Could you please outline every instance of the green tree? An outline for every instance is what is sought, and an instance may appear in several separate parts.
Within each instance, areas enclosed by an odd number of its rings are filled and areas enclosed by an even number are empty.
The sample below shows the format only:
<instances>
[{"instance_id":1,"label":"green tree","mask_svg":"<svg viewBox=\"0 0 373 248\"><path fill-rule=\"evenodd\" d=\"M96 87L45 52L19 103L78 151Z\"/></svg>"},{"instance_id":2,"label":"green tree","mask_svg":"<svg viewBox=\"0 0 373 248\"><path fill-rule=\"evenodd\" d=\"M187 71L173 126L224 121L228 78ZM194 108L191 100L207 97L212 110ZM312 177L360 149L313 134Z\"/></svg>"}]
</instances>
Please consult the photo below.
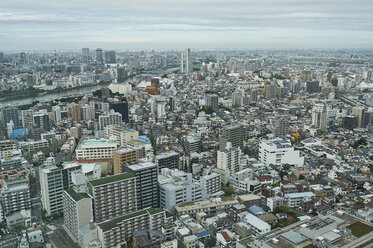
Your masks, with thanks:
<instances>
[{"instance_id":1,"label":"green tree","mask_svg":"<svg viewBox=\"0 0 373 248\"><path fill-rule=\"evenodd\" d=\"M224 193L224 196L230 196L234 194L236 192L231 188L230 187L226 189Z\"/></svg>"},{"instance_id":2,"label":"green tree","mask_svg":"<svg viewBox=\"0 0 373 248\"><path fill-rule=\"evenodd\" d=\"M206 245L208 247L215 247L216 245L216 241L217 241L215 237L212 236L207 240Z\"/></svg>"}]
</instances>

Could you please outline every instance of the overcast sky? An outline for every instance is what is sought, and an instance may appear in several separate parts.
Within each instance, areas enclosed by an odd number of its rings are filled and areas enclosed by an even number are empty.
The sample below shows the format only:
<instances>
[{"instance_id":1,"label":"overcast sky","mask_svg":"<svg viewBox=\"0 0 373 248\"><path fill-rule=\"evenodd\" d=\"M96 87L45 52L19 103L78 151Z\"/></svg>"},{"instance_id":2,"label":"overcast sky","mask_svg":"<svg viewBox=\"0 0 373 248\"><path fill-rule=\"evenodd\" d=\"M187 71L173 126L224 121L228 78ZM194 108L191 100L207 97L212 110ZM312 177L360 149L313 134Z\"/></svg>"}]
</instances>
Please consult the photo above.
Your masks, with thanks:
<instances>
[{"instance_id":1,"label":"overcast sky","mask_svg":"<svg viewBox=\"0 0 373 248\"><path fill-rule=\"evenodd\" d=\"M79 49L83 47L98 48L137 49L198 48L257 48L261 49L284 48L373 48L373 0L229 0L130 0L4 0L0 0L0 50L63 49Z\"/></svg>"}]
</instances>

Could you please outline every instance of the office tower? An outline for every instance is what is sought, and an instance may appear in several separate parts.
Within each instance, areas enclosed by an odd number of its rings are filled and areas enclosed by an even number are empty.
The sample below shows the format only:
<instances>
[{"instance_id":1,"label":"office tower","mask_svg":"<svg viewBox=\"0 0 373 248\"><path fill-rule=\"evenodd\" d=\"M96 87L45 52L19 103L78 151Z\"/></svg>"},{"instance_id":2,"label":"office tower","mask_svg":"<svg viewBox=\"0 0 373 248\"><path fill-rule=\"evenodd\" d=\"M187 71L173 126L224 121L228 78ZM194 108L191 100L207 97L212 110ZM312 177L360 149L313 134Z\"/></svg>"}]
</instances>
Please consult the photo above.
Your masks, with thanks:
<instances>
[{"instance_id":1,"label":"office tower","mask_svg":"<svg viewBox=\"0 0 373 248\"><path fill-rule=\"evenodd\" d=\"M50 131L50 129L49 118L48 113L44 112L38 112L33 114L33 120L34 128L39 128L44 131Z\"/></svg>"},{"instance_id":2,"label":"office tower","mask_svg":"<svg viewBox=\"0 0 373 248\"><path fill-rule=\"evenodd\" d=\"M218 100L218 95L214 94L207 94L207 107L209 107L213 109L211 110L217 111L219 109Z\"/></svg>"},{"instance_id":3,"label":"office tower","mask_svg":"<svg viewBox=\"0 0 373 248\"><path fill-rule=\"evenodd\" d=\"M98 64L102 64L104 63L103 58L103 50L101 48L97 48L96 51L96 60Z\"/></svg>"},{"instance_id":4,"label":"office tower","mask_svg":"<svg viewBox=\"0 0 373 248\"><path fill-rule=\"evenodd\" d=\"M3 128L6 128L6 124L10 122L12 120L15 126L19 126L20 122L19 121L19 115L18 108L14 107L7 107L2 109L1 110L1 120Z\"/></svg>"},{"instance_id":5,"label":"office tower","mask_svg":"<svg viewBox=\"0 0 373 248\"><path fill-rule=\"evenodd\" d=\"M77 163L72 162L63 164L62 167L53 167L42 169L40 172L40 185L41 199L43 208L47 213L49 215L63 211L63 201L62 197L63 191L73 186L72 181L71 173L74 171L81 170L81 165Z\"/></svg>"},{"instance_id":6,"label":"office tower","mask_svg":"<svg viewBox=\"0 0 373 248\"><path fill-rule=\"evenodd\" d=\"M21 113L21 121L22 126L29 130L31 130L33 126L33 110L22 110Z\"/></svg>"},{"instance_id":7,"label":"office tower","mask_svg":"<svg viewBox=\"0 0 373 248\"><path fill-rule=\"evenodd\" d=\"M345 78L341 75L340 74L337 78L337 86L340 88L345 88L346 86L346 78Z\"/></svg>"},{"instance_id":8,"label":"office tower","mask_svg":"<svg viewBox=\"0 0 373 248\"><path fill-rule=\"evenodd\" d=\"M26 209L30 209L31 207L30 195L29 190L28 184L24 183L20 183L22 184L7 185L6 183L3 187L0 192L2 205L3 209L3 213L6 215Z\"/></svg>"},{"instance_id":9,"label":"office tower","mask_svg":"<svg viewBox=\"0 0 373 248\"><path fill-rule=\"evenodd\" d=\"M112 158L113 156L113 152L118 146L116 140L106 139L92 139L84 137L80 140L80 141L75 150L76 154L76 159L79 160L100 159L105 159Z\"/></svg>"},{"instance_id":10,"label":"office tower","mask_svg":"<svg viewBox=\"0 0 373 248\"><path fill-rule=\"evenodd\" d=\"M363 127L365 114L365 108L361 106L355 106L357 107L353 107L352 110L351 115L359 117L358 118L358 127Z\"/></svg>"},{"instance_id":11,"label":"office tower","mask_svg":"<svg viewBox=\"0 0 373 248\"><path fill-rule=\"evenodd\" d=\"M155 164L157 165L158 171L159 173L163 168L174 169L178 169L179 167L179 153L175 152L167 152L169 153L165 153L155 156Z\"/></svg>"},{"instance_id":12,"label":"office tower","mask_svg":"<svg viewBox=\"0 0 373 248\"><path fill-rule=\"evenodd\" d=\"M119 82L123 82L126 78L126 73L125 68L121 66L122 67L117 67L116 69L117 81Z\"/></svg>"},{"instance_id":13,"label":"office tower","mask_svg":"<svg viewBox=\"0 0 373 248\"><path fill-rule=\"evenodd\" d=\"M71 173L72 179L72 187L64 191L62 197L63 201L63 205L64 221L63 227L67 233L74 242L78 242L79 238L79 229L84 226L90 224L93 219L93 212L92 201L91 197L87 194L86 189L86 179L84 173L80 171L76 171Z\"/></svg>"},{"instance_id":14,"label":"office tower","mask_svg":"<svg viewBox=\"0 0 373 248\"><path fill-rule=\"evenodd\" d=\"M275 137L285 138L288 133L289 129L289 122L287 117L283 116L278 116L275 121L274 132Z\"/></svg>"},{"instance_id":15,"label":"office tower","mask_svg":"<svg viewBox=\"0 0 373 248\"><path fill-rule=\"evenodd\" d=\"M19 63L23 65L25 65L27 62L26 53L25 52L21 52L20 54L20 58Z\"/></svg>"},{"instance_id":16,"label":"office tower","mask_svg":"<svg viewBox=\"0 0 373 248\"><path fill-rule=\"evenodd\" d=\"M309 93L319 93L321 89L321 87L319 85L319 81L307 81L306 84L306 91Z\"/></svg>"},{"instance_id":17,"label":"office tower","mask_svg":"<svg viewBox=\"0 0 373 248\"><path fill-rule=\"evenodd\" d=\"M358 127L358 117L356 116L348 115L344 117L343 116L342 127L350 130L354 130L353 129Z\"/></svg>"},{"instance_id":18,"label":"office tower","mask_svg":"<svg viewBox=\"0 0 373 248\"><path fill-rule=\"evenodd\" d=\"M143 230L148 230L161 231L163 226L166 221L166 211L162 209L158 209L150 208L152 209L143 210L139 211L126 215L121 216L105 222L100 223L97 225L98 233L98 237L103 247L119 247L127 245L127 241L131 239L136 231Z\"/></svg>"},{"instance_id":19,"label":"office tower","mask_svg":"<svg viewBox=\"0 0 373 248\"><path fill-rule=\"evenodd\" d=\"M325 130L327 127L327 112L326 105L322 104L315 104L313 108L312 109L312 125L323 130Z\"/></svg>"},{"instance_id":20,"label":"office tower","mask_svg":"<svg viewBox=\"0 0 373 248\"><path fill-rule=\"evenodd\" d=\"M149 208L157 208L159 204L158 200L158 173L157 166L152 162L138 163L140 164L129 165L124 167L126 172L130 172L135 176L136 180L137 205L138 210Z\"/></svg>"},{"instance_id":21,"label":"office tower","mask_svg":"<svg viewBox=\"0 0 373 248\"><path fill-rule=\"evenodd\" d=\"M180 204L186 202L191 202L195 201L204 200L201 187L198 181L194 181L191 173L186 173L182 171L178 170L163 169L159 175L158 180L160 191L160 207L166 209L173 213L175 205Z\"/></svg>"},{"instance_id":22,"label":"office tower","mask_svg":"<svg viewBox=\"0 0 373 248\"><path fill-rule=\"evenodd\" d=\"M121 174L123 171L123 166L127 164L134 163L138 162L138 154L136 149L129 147L124 147L118 149L113 152L113 165L114 175Z\"/></svg>"},{"instance_id":23,"label":"office tower","mask_svg":"<svg viewBox=\"0 0 373 248\"><path fill-rule=\"evenodd\" d=\"M111 110L109 114L105 115L100 115L99 118L99 128L100 130L104 130L104 128L110 125L121 126L122 124L122 116L120 113L116 112L113 111L115 110Z\"/></svg>"},{"instance_id":24,"label":"office tower","mask_svg":"<svg viewBox=\"0 0 373 248\"><path fill-rule=\"evenodd\" d=\"M116 102L110 103L110 109L114 110L116 112L120 113L122 116L122 121L127 122L128 122L128 103L126 98L122 98L119 102Z\"/></svg>"},{"instance_id":25,"label":"office tower","mask_svg":"<svg viewBox=\"0 0 373 248\"><path fill-rule=\"evenodd\" d=\"M100 179L94 180L88 182L88 189L89 193L93 198L94 214L94 218L95 222L100 222L112 219L126 214L131 213L137 210L136 193L136 180L133 174L129 173L125 173L106 177Z\"/></svg>"},{"instance_id":26,"label":"office tower","mask_svg":"<svg viewBox=\"0 0 373 248\"><path fill-rule=\"evenodd\" d=\"M115 51L105 51L104 54L105 59L105 63L116 63L116 55Z\"/></svg>"},{"instance_id":27,"label":"office tower","mask_svg":"<svg viewBox=\"0 0 373 248\"><path fill-rule=\"evenodd\" d=\"M269 81L265 82L264 83L264 95L265 99L269 100L275 98L277 98L275 97L279 94L277 94L277 84L269 82Z\"/></svg>"},{"instance_id":28,"label":"office tower","mask_svg":"<svg viewBox=\"0 0 373 248\"><path fill-rule=\"evenodd\" d=\"M294 150L294 148L289 141L277 138L272 140L264 140L260 142L259 147L259 157L260 161L268 166L271 165L279 165L286 164L295 165L301 168L304 164L304 157L301 156L299 150Z\"/></svg>"},{"instance_id":29,"label":"office tower","mask_svg":"<svg viewBox=\"0 0 373 248\"><path fill-rule=\"evenodd\" d=\"M241 151L239 147L233 147L231 143L227 142L225 147L224 148L219 150L217 154L217 168L224 169L222 170L228 171L232 174L240 170Z\"/></svg>"},{"instance_id":30,"label":"office tower","mask_svg":"<svg viewBox=\"0 0 373 248\"><path fill-rule=\"evenodd\" d=\"M181 52L181 73L191 73L193 71L191 55L191 50L190 48L186 48L185 51Z\"/></svg>"},{"instance_id":31,"label":"office tower","mask_svg":"<svg viewBox=\"0 0 373 248\"><path fill-rule=\"evenodd\" d=\"M221 130L220 139L220 147L223 148L225 147L227 142L231 143L233 147L240 147L242 150L244 146L244 142L246 139L246 135L245 130L243 125L239 124L234 124L236 125L226 126Z\"/></svg>"},{"instance_id":32,"label":"office tower","mask_svg":"<svg viewBox=\"0 0 373 248\"><path fill-rule=\"evenodd\" d=\"M82 55L83 63L89 63L90 58L89 53L89 48L82 48Z\"/></svg>"},{"instance_id":33,"label":"office tower","mask_svg":"<svg viewBox=\"0 0 373 248\"><path fill-rule=\"evenodd\" d=\"M52 109L52 115L53 123L55 124L59 122L59 120L60 122L62 118L61 115L61 110L60 106L56 105L57 106L53 106Z\"/></svg>"},{"instance_id":34,"label":"office tower","mask_svg":"<svg viewBox=\"0 0 373 248\"><path fill-rule=\"evenodd\" d=\"M373 126L373 112L371 109L370 111L366 111L364 114L363 123L363 127L365 128L369 128Z\"/></svg>"}]
</instances>

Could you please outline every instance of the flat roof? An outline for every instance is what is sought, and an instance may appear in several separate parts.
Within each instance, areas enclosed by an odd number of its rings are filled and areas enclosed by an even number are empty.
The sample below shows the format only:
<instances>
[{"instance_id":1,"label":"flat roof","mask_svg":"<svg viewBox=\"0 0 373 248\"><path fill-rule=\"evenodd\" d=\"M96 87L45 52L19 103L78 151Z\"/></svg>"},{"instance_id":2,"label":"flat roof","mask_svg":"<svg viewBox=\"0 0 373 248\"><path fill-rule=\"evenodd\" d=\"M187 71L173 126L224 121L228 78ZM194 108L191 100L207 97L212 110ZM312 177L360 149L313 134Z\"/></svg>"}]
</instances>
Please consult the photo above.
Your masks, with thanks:
<instances>
[{"instance_id":1,"label":"flat roof","mask_svg":"<svg viewBox=\"0 0 373 248\"><path fill-rule=\"evenodd\" d=\"M298 245L299 244L307 240L307 238L302 235L291 230L287 232L281 234L281 236L294 244Z\"/></svg>"},{"instance_id":2,"label":"flat roof","mask_svg":"<svg viewBox=\"0 0 373 248\"><path fill-rule=\"evenodd\" d=\"M78 193L74 190L71 188L68 189L64 191L69 195L76 201L82 200L82 199L86 198L90 198L87 193Z\"/></svg>"},{"instance_id":3,"label":"flat roof","mask_svg":"<svg viewBox=\"0 0 373 248\"><path fill-rule=\"evenodd\" d=\"M112 183L118 181L124 180L127 179L132 178L135 176L131 173L122 173L117 175L105 177L103 178L90 181L88 182L93 186L97 186L105 184Z\"/></svg>"}]
</instances>

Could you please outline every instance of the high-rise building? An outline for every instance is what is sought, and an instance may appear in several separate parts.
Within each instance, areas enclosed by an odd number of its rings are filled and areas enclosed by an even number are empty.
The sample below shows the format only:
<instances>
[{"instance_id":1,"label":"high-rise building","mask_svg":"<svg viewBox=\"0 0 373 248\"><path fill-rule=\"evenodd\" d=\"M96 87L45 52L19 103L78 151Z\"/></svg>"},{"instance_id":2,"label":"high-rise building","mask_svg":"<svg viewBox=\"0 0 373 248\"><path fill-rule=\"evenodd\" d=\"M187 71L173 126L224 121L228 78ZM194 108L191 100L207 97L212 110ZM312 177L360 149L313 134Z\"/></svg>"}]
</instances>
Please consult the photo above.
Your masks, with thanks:
<instances>
[{"instance_id":1,"label":"high-rise building","mask_svg":"<svg viewBox=\"0 0 373 248\"><path fill-rule=\"evenodd\" d=\"M277 88L278 88L277 84L269 82L269 81L265 82L264 83L264 95L265 99L269 100L275 98L276 98L277 94Z\"/></svg>"},{"instance_id":2,"label":"high-rise building","mask_svg":"<svg viewBox=\"0 0 373 248\"><path fill-rule=\"evenodd\" d=\"M207 107L213 108L212 109L212 110L217 111L219 109L218 100L218 95L214 94L207 94L207 105L206 103Z\"/></svg>"},{"instance_id":3,"label":"high-rise building","mask_svg":"<svg viewBox=\"0 0 373 248\"><path fill-rule=\"evenodd\" d=\"M158 187L158 173L157 166L152 162L138 163L140 164L129 165L124 167L126 172L130 172L135 176L136 180L137 205L138 210L149 208L156 208L159 206Z\"/></svg>"},{"instance_id":4,"label":"high-rise building","mask_svg":"<svg viewBox=\"0 0 373 248\"><path fill-rule=\"evenodd\" d=\"M207 173L200 178L200 184L204 195L207 195L207 198L221 191L221 175L217 173L213 172L209 173Z\"/></svg>"},{"instance_id":5,"label":"high-rise building","mask_svg":"<svg viewBox=\"0 0 373 248\"><path fill-rule=\"evenodd\" d=\"M82 106L81 104L81 119L85 121L91 120L95 119L95 110L94 105L87 104L83 104Z\"/></svg>"},{"instance_id":6,"label":"high-rise building","mask_svg":"<svg viewBox=\"0 0 373 248\"><path fill-rule=\"evenodd\" d=\"M222 169L226 171L228 171L232 174L240 170L241 151L239 147L232 147L232 144L229 142L227 142L225 147L223 148L225 149L220 149L217 154L217 168Z\"/></svg>"},{"instance_id":7,"label":"high-rise building","mask_svg":"<svg viewBox=\"0 0 373 248\"><path fill-rule=\"evenodd\" d=\"M81 111L80 104L74 104L76 103L69 105L69 107L68 107L70 115L73 121L80 121L81 119Z\"/></svg>"},{"instance_id":8,"label":"high-rise building","mask_svg":"<svg viewBox=\"0 0 373 248\"><path fill-rule=\"evenodd\" d=\"M155 156L155 164L157 165L158 171L159 173L163 168L174 169L178 169L179 167L179 153L175 152L167 152L169 153L165 153Z\"/></svg>"},{"instance_id":9,"label":"high-rise building","mask_svg":"<svg viewBox=\"0 0 373 248\"><path fill-rule=\"evenodd\" d=\"M136 191L136 179L133 174L129 173L125 173L106 177L100 179L94 180L88 182L88 189L89 193L93 198L94 214L94 218L95 222L101 222L109 220L126 214L131 213L137 210Z\"/></svg>"},{"instance_id":10,"label":"high-rise building","mask_svg":"<svg viewBox=\"0 0 373 248\"><path fill-rule=\"evenodd\" d=\"M244 146L244 142L246 139L246 133L243 125L239 124L234 124L236 125L226 126L221 130L220 139L220 146L222 149L225 148L227 142L231 143L233 147L240 147L242 151Z\"/></svg>"},{"instance_id":11,"label":"high-rise building","mask_svg":"<svg viewBox=\"0 0 373 248\"><path fill-rule=\"evenodd\" d=\"M327 110L326 105L322 104L315 104L313 108L312 109L312 125L323 130L325 130L327 127Z\"/></svg>"},{"instance_id":12,"label":"high-rise building","mask_svg":"<svg viewBox=\"0 0 373 248\"><path fill-rule=\"evenodd\" d=\"M123 167L124 165L138 162L138 153L136 149L129 147L123 147L118 149L113 152L113 165L114 175L121 174L123 171Z\"/></svg>"},{"instance_id":13,"label":"high-rise building","mask_svg":"<svg viewBox=\"0 0 373 248\"><path fill-rule=\"evenodd\" d=\"M83 63L89 63L90 59L89 52L89 48L82 48L82 55Z\"/></svg>"},{"instance_id":14,"label":"high-rise building","mask_svg":"<svg viewBox=\"0 0 373 248\"><path fill-rule=\"evenodd\" d=\"M192 62L191 54L191 50L190 48L186 48L185 51L181 52L181 73L187 73L187 74L192 72L193 71Z\"/></svg>"},{"instance_id":15,"label":"high-rise building","mask_svg":"<svg viewBox=\"0 0 373 248\"><path fill-rule=\"evenodd\" d=\"M60 106L56 105L57 106L53 106L52 109L52 113L53 123L55 124L59 122L59 120L60 122L62 118L61 114L61 110Z\"/></svg>"},{"instance_id":16,"label":"high-rise building","mask_svg":"<svg viewBox=\"0 0 373 248\"><path fill-rule=\"evenodd\" d=\"M369 128L373 126L373 112L371 109L370 111L366 111L364 114L363 123L363 127L365 128Z\"/></svg>"},{"instance_id":17,"label":"high-rise building","mask_svg":"<svg viewBox=\"0 0 373 248\"><path fill-rule=\"evenodd\" d=\"M34 128L39 128L44 131L50 131L50 126L48 113L47 112L39 111L41 112L34 113L33 116L33 120Z\"/></svg>"},{"instance_id":18,"label":"high-rise building","mask_svg":"<svg viewBox=\"0 0 373 248\"><path fill-rule=\"evenodd\" d=\"M343 116L342 127L350 130L354 130L353 129L358 127L358 117L356 116L348 115L344 117Z\"/></svg>"},{"instance_id":19,"label":"high-rise building","mask_svg":"<svg viewBox=\"0 0 373 248\"><path fill-rule=\"evenodd\" d=\"M103 56L103 50L101 48L97 48L96 51L96 60L98 64L102 64L104 63Z\"/></svg>"},{"instance_id":20,"label":"high-rise building","mask_svg":"<svg viewBox=\"0 0 373 248\"><path fill-rule=\"evenodd\" d=\"M20 54L20 58L19 63L23 65L25 65L27 62L26 53L25 52L21 52Z\"/></svg>"},{"instance_id":21,"label":"high-rise building","mask_svg":"<svg viewBox=\"0 0 373 248\"><path fill-rule=\"evenodd\" d=\"M104 54L105 59L105 63L116 63L116 55L115 51L105 51Z\"/></svg>"},{"instance_id":22,"label":"high-rise building","mask_svg":"<svg viewBox=\"0 0 373 248\"><path fill-rule=\"evenodd\" d=\"M288 118L287 118L284 116L279 116L281 117L277 117L275 121L274 132L275 137L285 138L289 131L289 123Z\"/></svg>"},{"instance_id":23,"label":"high-rise building","mask_svg":"<svg viewBox=\"0 0 373 248\"><path fill-rule=\"evenodd\" d=\"M351 115L359 117L358 118L358 127L363 127L365 114L365 108L361 106L355 106L357 107L353 107L352 110Z\"/></svg>"},{"instance_id":24,"label":"high-rise building","mask_svg":"<svg viewBox=\"0 0 373 248\"><path fill-rule=\"evenodd\" d=\"M30 209L31 207L30 195L29 190L28 184L24 183L20 184L10 185L5 184L1 190L0 193L3 210L3 213L6 215L22 210Z\"/></svg>"},{"instance_id":25,"label":"high-rise building","mask_svg":"<svg viewBox=\"0 0 373 248\"><path fill-rule=\"evenodd\" d=\"M47 214L49 215L63 211L63 201L62 197L63 191L73 186L72 181L71 173L74 171L81 170L81 165L77 163L72 162L63 164L62 167L53 167L42 169L40 172L40 178L41 200L43 205L43 209L46 210Z\"/></svg>"},{"instance_id":26,"label":"high-rise building","mask_svg":"<svg viewBox=\"0 0 373 248\"><path fill-rule=\"evenodd\" d=\"M239 107L243 105L244 90L240 89L237 89L236 91L232 93L232 107Z\"/></svg>"},{"instance_id":27,"label":"high-rise building","mask_svg":"<svg viewBox=\"0 0 373 248\"><path fill-rule=\"evenodd\" d=\"M112 158L113 156L113 152L118 146L116 140L106 139L92 139L87 137L83 137L80 141L75 150L76 154L76 159L78 160L99 159L105 159Z\"/></svg>"},{"instance_id":28,"label":"high-rise building","mask_svg":"<svg viewBox=\"0 0 373 248\"><path fill-rule=\"evenodd\" d=\"M87 194L86 189L86 179L84 173L80 171L76 171L71 173L72 179L73 187L66 189L63 193L63 204L64 222L63 226L65 230L70 237L74 242L78 242L79 238L79 229L86 225L90 224L93 219L93 212L92 201L91 197Z\"/></svg>"},{"instance_id":29,"label":"high-rise building","mask_svg":"<svg viewBox=\"0 0 373 248\"><path fill-rule=\"evenodd\" d=\"M128 103L126 98L123 98L122 100L118 102L114 102L110 103L110 109L114 110L116 112L120 113L122 116L122 121L127 122L128 122Z\"/></svg>"},{"instance_id":30,"label":"high-rise building","mask_svg":"<svg viewBox=\"0 0 373 248\"><path fill-rule=\"evenodd\" d=\"M120 113L116 112L113 110L111 110L109 114L105 115L100 115L99 118L99 128L100 130L104 130L104 128L110 125L121 126L122 122L122 116Z\"/></svg>"},{"instance_id":31,"label":"high-rise building","mask_svg":"<svg viewBox=\"0 0 373 248\"><path fill-rule=\"evenodd\" d=\"M1 108L0 114L1 112L1 120L3 128L6 128L6 124L10 122L12 120L15 126L19 126L20 122L19 121L19 113L18 108L14 107L7 107L2 109Z\"/></svg>"},{"instance_id":32,"label":"high-rise building","mask_svg":"<svg viewBox=\"0 0 373 248\"><path fill-rule=\"evenodd\" d=\"M319 93L321 89L319 85L319 81L307 81L306 84L306 89L308 93Z\"/></svg>"}]
</instances>

